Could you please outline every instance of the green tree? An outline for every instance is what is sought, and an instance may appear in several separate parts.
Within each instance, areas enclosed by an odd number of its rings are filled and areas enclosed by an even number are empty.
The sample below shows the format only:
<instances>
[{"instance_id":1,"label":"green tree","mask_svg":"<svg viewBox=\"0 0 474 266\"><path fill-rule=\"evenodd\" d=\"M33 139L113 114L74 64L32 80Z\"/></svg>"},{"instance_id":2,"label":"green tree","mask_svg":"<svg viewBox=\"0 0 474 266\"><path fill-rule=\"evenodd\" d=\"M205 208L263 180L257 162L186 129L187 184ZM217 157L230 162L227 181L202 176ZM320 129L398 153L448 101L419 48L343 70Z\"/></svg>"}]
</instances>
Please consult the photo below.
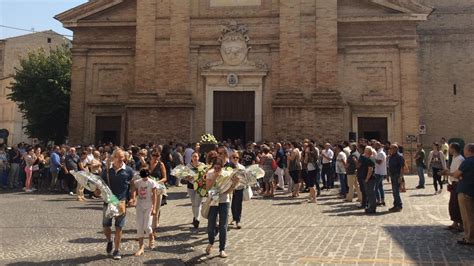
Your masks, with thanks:
<instances>
[{"instance_id":1,"label":"green tree","mask_svg":"<svg viewBox=\"0 0 474 266\"><path fill-rule=\"evenodd\" d=\"M15 69L14 80L8 98L16 102L24 117L27 121L27 125L24 128L27 135L32 138L38 138L40 141L45 142L52 140L58 143L63 143L67 134L69 114L70 89L71 85L71 71L72 61L70 49L66 45L49 51L49 53L42 49L29 53L28 56L20 60L20 67Z\"/></svg>"}]
</instances>

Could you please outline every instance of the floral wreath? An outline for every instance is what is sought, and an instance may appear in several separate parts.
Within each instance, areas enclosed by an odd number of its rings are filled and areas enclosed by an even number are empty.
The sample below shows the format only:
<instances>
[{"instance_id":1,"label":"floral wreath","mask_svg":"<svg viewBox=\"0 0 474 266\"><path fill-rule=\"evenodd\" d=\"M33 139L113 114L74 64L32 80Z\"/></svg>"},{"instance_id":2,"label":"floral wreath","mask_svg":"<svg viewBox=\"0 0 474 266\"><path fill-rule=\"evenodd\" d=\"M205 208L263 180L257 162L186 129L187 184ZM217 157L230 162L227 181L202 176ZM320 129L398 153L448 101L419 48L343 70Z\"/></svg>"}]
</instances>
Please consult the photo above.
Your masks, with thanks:
<instances>
[{"instance_id":1,"label":"floral wreath","mask_svg":"<svg viewBox=\"0 0 474 266\"><path fill-rule=\"evenodd\" d=\"M214 135L210 134L205 134L201 136L200 140L200 144L218 144L218 142Z\"/></svg>"}]
</instances>

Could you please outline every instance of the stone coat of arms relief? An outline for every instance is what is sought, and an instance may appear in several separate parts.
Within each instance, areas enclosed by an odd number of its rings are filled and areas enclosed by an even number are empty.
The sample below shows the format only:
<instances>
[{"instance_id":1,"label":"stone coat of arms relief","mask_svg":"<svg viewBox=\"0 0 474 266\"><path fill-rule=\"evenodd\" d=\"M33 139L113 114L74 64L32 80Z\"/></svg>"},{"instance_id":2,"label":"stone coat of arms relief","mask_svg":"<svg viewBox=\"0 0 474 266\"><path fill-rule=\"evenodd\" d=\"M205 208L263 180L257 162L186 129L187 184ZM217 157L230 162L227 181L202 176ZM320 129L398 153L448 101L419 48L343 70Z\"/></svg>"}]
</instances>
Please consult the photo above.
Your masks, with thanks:
<instances>
[{"instance_id":1,"label":"stone coat of arms relief","mask_svg":"<svg viewBox=\"0 0 474 266\"><path fill-rule=\"evenodd\" d=\"M207 63L202 69L207 70L214 68L227 67L251 67L263 70L267 68L266 64L262 62L248 61L248 54L251 47L247 46L250 39L248 35L248 28L244 25L238 25L236 21L231 21L228 26L221 26L219 41L221 45L220 49L221 61Z\"/></svg>"}]
</instances>

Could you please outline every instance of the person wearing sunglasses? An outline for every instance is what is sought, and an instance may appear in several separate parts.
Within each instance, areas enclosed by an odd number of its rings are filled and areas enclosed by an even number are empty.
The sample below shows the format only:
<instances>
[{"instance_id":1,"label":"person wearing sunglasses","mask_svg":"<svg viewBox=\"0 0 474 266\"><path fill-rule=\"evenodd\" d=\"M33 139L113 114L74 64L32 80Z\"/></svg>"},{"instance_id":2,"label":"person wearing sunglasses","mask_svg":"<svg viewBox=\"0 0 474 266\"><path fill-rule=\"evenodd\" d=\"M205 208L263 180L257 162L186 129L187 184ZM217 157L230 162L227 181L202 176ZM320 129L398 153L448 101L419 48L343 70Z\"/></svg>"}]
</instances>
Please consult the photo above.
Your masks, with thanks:
<instances>
[{"instance_id":1,"label":"person wearing sunglasses","mask_svg":"<svg viewBox=\"0 0 474 266\"><path fill-rule=\"evenodd\" d=\"M158 149L154 149L152 152L152 157L148 168L150 171L150 175L155 181L160 182L164 184L167 182L167 174L165 164L161 160L161 156ZM159 227L160 213L160 209L162 205L163 201L163 195L157 195L155 205L156 210L153 214L152 223L153 232L150 245L151 248L154 248L155 242L157 235L157 228Z\"/></svg>"}]
</instances>

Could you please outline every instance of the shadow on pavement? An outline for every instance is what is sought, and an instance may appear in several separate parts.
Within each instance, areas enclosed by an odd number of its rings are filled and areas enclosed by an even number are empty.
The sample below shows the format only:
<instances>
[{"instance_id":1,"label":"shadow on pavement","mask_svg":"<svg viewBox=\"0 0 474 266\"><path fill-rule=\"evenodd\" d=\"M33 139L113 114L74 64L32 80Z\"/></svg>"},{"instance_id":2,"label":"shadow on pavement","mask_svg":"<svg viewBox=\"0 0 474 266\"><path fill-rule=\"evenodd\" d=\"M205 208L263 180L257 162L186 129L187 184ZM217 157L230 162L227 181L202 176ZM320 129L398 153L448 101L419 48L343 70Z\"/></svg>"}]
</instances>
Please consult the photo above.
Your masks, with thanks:
<instances>
[{"instance_id":1,"label":"shadow on pavement","mask_svg":"<svg viewBox=\"0 0 474 266\"><path fill-rule=\"evenodd\" d=\"M105 243L106 240L102 237L103 238L93 238L88 237L84 238L80 238L71 240L69 240L70 243L81 244L101 243Z\"/></svg>"},{"instance_id":2,"label":"shadow on pavement","mask_svg":"<svg viewBox=\"0 0 474 266\"><path fill-rule=\"evenodd\" d=\"M187 193L188 192L174 192L168 191L167 193L168 195L167 200L180 199L182 199L186 197Z\"/></svg>"},{"instance_id":3,"label":"shadow on pavement","mask_svg":"<svg viewBox=\"0 0 474 266\"><path fill-rule=\"evenodd\" d=\"M98 255L86 257L80 257L68 259L61 259L49 261L35 262L28 261L18 262L7 264L8 265L12 266L33 265L71 265L84 264L91 263L97 261L103 260L108 258L109 256L102 254L98 254Z\"/></svg>"},{"instance_id":4,"label":"shadow on pavement","mask_svg":"<svg viewBox=\"0 0 474 266\"><path fill-rule=\"evenodd\" d=\"M258 195L254 195L251 200L255 200L270 201L279 201L286 200L284 201L296 200L287 196L290 194L278 194L271 198L266 198L262 196Z\"/></svg>"},{"instance_id":5,"label":"shadow on pavement","mask_svg":"<svg viewBox=\"0 0 474 266\"><path fill-rule=\"evenodd\" d=\"M369 217L374 216L379 216L391 214L389 211L382 211L370 214L365 213L365 211L361 209L360 210L359 212L344 212L328 215L331 216L336 216L340 217L351 216L365 216Z\"/></svg>"},{"instance_id":6,"label":"shadow on pavement","mask_svg":"<svg viewBox=\"0 0 474 266\"><path fill-rule=\"evenodd\" d=\"M399 246L403 248L405 253L408 257L404 263L414 265L470 265L474 265L474 247L459 246L456 242L462 238L462 234L454 234L444 229L443 225L436 226L428 225L408 226L383 226L383 228Z\"/></svg>"},{"instance_id":7,"label":"shadow on pavement","mask_svg":"<svg viewBox=\"0 0 474 266\"><path fill-rule=\"evenodd\" d=\"M74 197L70 196L67 198L63 198L53 199L49 199L43 201L53 202L57 202L72 201L76 201L78 200Z\"/></svg>"},{"instance_id":8,"label":"shadow on pavement","mask_svg":"<svg viewBox=\"0 0 474 266\"><path fill-rule=\"evenodd\" d=\"M303 201L299 200L300 201L285 202L279 203L275 203L271 205L275 206L283 206L296 205L300 205L306 202L307 201Z\"/></svg>"},{"instance_id":9,"label":"shadow on pavement","mask_svg":"<svg viewBox=\"0 0 474 266\"><path fill-rule=\"evenodd\" d=\"M188 264L184 262L180 259L155 259L147 261L146 261L142 264L160 265L188 265ZM189 265L193 265L195 263L190 263Z\"/></svg>"},{"instance_id":10,"label":"shadow on pavement","mask_svg":"<svg viewBox=\"0 0 474 266\"><path fill-rule=\"evenodd\" d=\"M359 209L357 205L342 205L342 206L335 208L337 207L333 207L333 209L327 210L323 210L322 213L344 213L350 211L354 211L358 210L362 212L364 211L363 209Z\"/></svg>"},{"instance_id":11,"label":"shadow on pavement","mask_svg":"<svg viewBox=\"0 0 474 266\"><path fill-rule=\"evenodd\" d=\"M101 206L80 206L76 207L68 207L65 209L77 209L82 210L80 209L85 210L98 210L102 211L103 209L103 207Z\"/></svg>"},{"instance_id":12,"label":"shadow on pavement","mask_svg":"<svg viewBox=\"0 0 474 266\"><path fill-rule=\"evenodd\" d=\"M435 195L432 194L411 194L413 195L409 195L409 197L431 197Z\"/></svg>"},{"instance_id":13,"label":"shadow on pavement","mask_svg":"<svg viewBox=\"0 0 474 266\"><path fill-rule=\"evenodd\" d=\"M343 202L342 200L340 201L329 202L327 201L320 204L321 205L334 206L338 205L336 206L345 206L343 205L347 204L347 202ZM318 199L319 201L319 198Z\"/></svg>"}]
</instances>

